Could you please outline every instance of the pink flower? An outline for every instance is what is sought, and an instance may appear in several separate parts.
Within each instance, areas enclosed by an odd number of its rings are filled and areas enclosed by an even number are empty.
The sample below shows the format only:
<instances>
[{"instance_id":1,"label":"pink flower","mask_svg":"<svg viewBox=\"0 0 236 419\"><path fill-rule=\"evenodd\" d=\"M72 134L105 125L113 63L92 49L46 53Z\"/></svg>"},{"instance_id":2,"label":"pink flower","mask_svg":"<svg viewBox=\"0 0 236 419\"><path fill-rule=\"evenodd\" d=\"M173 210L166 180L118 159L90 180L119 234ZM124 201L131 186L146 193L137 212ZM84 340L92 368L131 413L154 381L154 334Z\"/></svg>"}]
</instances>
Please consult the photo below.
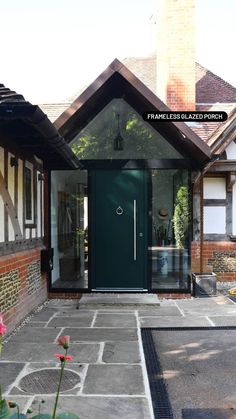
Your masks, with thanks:
<instances>
[{"instance_id":1,"label":"pink flower","mask_svg":"<svg viewBox=\"0 0 236 419\"><path fill-rule=\"evenodd\" d=\"M73 360L73 357L71 356L66 356L62 354L54 354L54 357L58 358L62 362L66 360L70 360L69 361Z\"/></svg>"},{"instance_id":2,"label":"pink flower","mask_svg":"<svg viewBox=\"0 0 236 419\"><path fill-rule=\"evenodd\" d=\"M57 343L63 347L64 349L68 349L69 348L70 336L66 335L64 336L60 336L57 341Z\"/></svg>"},{"instance_id":3,"label":"pink flower","mask_svg":"<svg viewBox=\"0 0 236 419\"><path fill-rule=\"evenodd\" d=\"M7 329L4 323L3 322L3 317L1 313L0 314L0 335L3 335L6 331Z\"/></svg>"}]
</instances>

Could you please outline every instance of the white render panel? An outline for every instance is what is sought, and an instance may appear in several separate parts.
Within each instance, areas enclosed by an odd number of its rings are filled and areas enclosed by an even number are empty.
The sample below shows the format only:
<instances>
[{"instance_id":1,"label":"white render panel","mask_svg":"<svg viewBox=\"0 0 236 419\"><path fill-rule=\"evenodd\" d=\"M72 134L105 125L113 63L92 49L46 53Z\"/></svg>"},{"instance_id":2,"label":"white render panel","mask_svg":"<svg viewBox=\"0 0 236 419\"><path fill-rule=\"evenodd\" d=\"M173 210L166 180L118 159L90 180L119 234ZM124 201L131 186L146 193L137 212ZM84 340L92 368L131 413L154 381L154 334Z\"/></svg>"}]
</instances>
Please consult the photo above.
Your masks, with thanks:
<instances>
[{"instance_id":1,"label":"white render panel","mask_svg":"<svg viewBox=\"0 0 236 419\"><path fill-rule=\"evenodd\" d=\"M4 242L5 238L4 233L4 205L3 200L0 194L0 242ZM4 150L1 146L0 148L0 170L3 176L4 176Z\"/></svg>"},{"instance_id":2,"label":"white render panel","mask_svg":"<svg viewBox=\"0 0 236 419\"><path fill-rule=\"evenodd\" d=\"M231 160L236 160L236 145L234 141L232 141L226 149L225 151L226 151L227 158L228 160L233 159Z\"/></svg>"},{"instance_id":3,"label":"white render panel","mask_svg":"<svg viewBox=\"0 0 236 419\"><path fill-rule=\"evenodd\" d=\"M4 205L3 200L0 194L0 242L4 242L5 241L4 228Z\"/></svg>"},{"instance_id":4,"label":"white render panel","mask_svg":"<svg viewBox=\"0 0 236 419\"><path fill-rule=\"evenodd\" d=\"M4 175L4 150L1 146L0 149L0 169L2 173L3 177Z\"/></svg>"},{"instance_id":5,"label":"white render panel","mask_svg":"<svg viewBox=\"0 0 236 419\"><path fill-rule=\"evenodd\" d=\"M236 183L234 183L232 191L232 234L235 235L236 235Z\"/></svg>"},{"instance_id":6,"label":"white render panel","mask_svg":"<svg viewBox=\"0 0 236 419\"><path fill-rule=\"evenodd\" d=\"M226 180L225 178L217 177L205 177L203 181L203 198L206 199L226 199Z\"/></svg>"},{"instance_id":7,"label":"white render panel","mask_svg":"<svg viewBox=\"0 0 236 419\"><path fill-rule=\"evenodd\" d=\"M8 191L12 201L14 207L14 199L15 193L14 194L15 175L15 167L10 165L10 161L11 157L15 157L13 154L9 153L8 154ZM14 241L15 239L15 234L14 230L10 217L8 216L9 235L9 241Z\"/></svg>"},{"instance_id":8,"label":"white render panel","mask_svg":"<svg viewBox=\"0 0 236 419\"><path fill-rule=\"evenodd\" d=\"M11 157L15 157L15 156L9 153L8 156L8 191L12 200L14 206L14 193L15 175L15 167L10 165L10 161Z\"/></svg>"},{"instance_id":9,"label":"white render panel","mask_svg":"<svg viewBox=\"0 0 236 419\"><path fill-rule=\"evenodd\" d=\"M34 227L32 230L32 238L35 238L36 236L36 230Z\"/></svg>"},{"instance_id":10,"label":"white render panel","mask_svg":"<svg viewBox=\"0 0 236 419\"><path fill-rule=\"evenodd\" d=\"M42 224L41 228L42 226L41 233L42 237L44 237L44 182L45 181L41 182L42 192L42 202L41 206L42 216Z\"/></svg>"},{"instance_id":11,"label":"white render panel","mask_svg":"<svg viewBox=\"0 0 236 419\"><path fill-rule=\"evenodd\" d=\"M19 159L18 162L18 203L18 219L22 233L23 231L23 161Z\"/></svg>"},{"instance_id":12,"label":"white render panel","mask_svg":"<svg viewBox=\"0 0 236 419\"><path fill-rule=\"evenodd\" d=\"M39 182L38 177L40 173L41 172L37 171L37 237L41 237L41 214L42 210L41 205L42 207L41 200L41 185L42 181L40 181Z\"/></svg>"},{"instance_id":13,"label":"white render panel","mask_svg":"<svg viewBox=\"0 0 236 419\"><path fill-rule=\"evenodd\" d=\"M222 206L205 206L204 209L204 224L203 228L204 230L204 234L225 234L226 232L226 208Z\"/></svg>"},{"instance_id":14,"label":"white render panel","mask_svg":"<svg viewBox=\"0 0 236 419\"><path fill-rule=\"evenodd\" d=\"M30 230L31 229L27 228L25 230L25 238L28 239L30 238Z\"/></svg>"},{"instance_id":15,"label":"white render panel","mask_svg":"<svg viewBox=\"0 0 236 419\"><path fill-rule=\"evenodd\" d=\"M15 238L16 240L14 229L10 218L8 215L8 235L9 233L8 240L11 241L15 241Z\"/></svg>"}]
</instances>

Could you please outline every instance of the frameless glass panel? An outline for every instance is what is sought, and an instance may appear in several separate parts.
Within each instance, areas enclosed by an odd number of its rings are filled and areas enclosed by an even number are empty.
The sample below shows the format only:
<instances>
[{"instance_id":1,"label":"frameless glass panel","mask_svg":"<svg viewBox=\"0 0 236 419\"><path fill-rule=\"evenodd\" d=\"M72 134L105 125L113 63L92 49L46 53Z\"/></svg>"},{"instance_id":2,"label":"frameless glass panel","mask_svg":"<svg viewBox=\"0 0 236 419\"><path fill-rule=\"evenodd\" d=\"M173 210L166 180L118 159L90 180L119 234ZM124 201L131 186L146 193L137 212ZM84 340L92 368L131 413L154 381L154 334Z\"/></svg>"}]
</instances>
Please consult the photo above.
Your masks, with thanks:
<instances>
[{"instance_id":1,"label":"frameless glass panel","mask_svg":"<svg viewBox=\"0 0 236 419\"><path fill-rule=\"evenodd\" d=\"M180 159L184 157L179 153L163 137L147 123L143 119L135 110L122 99L113 99L106 107L91 120L88 124L72 141L70 146L79 159L111 159Z\"/></svg>"},{"instance_id":2,"label":"frameless glass panel","mask_svg":"<svg viewBox=\"0 0 236 419\"><path fill-rule=\"evenodd\" d=\"M190 236L190 202L191 196L189 192L189 174L187 170L151 170L152 196L152 245L150 250L150 254L152 266L152 289L183 289L188 287L190 263L189 250Z\"/></svg>"},{"instance_id":3,"label":"frameless glass panel","mask_svg":"<svg viewBox=\"0 0 236 419\"><path fill-rule=\"evenodd\" d=\"M76 171L53 171L51 177L51 228L52 246L54 249L54 268L52 272L52 287L57 288L88 288L88 208L87 185L87 171Z\"/></svg>"}]
</instances>

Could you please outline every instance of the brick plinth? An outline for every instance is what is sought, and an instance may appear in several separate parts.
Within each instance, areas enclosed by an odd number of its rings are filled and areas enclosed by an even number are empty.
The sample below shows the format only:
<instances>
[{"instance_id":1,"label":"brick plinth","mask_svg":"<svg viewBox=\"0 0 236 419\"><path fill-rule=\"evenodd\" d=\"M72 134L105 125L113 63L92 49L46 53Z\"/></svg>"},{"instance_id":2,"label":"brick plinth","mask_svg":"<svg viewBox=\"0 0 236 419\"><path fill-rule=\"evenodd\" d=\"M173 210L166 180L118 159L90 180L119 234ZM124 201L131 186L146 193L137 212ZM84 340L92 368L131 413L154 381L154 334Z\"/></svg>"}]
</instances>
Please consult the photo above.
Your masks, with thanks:
<instances>
[{"instance_id":1,"label":"brick plinth","mask_svg":"<svg viewBox=\"0 0 236 419\"><path fill-rule=\"evenodd\" d=\"M41 275L40 264L41 247L0 257L0 312L3 312L4 322L7 327L7 332L9 333L35 308L47 299L47 286L46 275Z\"/></svg>"},{"instance_id":2,"label":"brick plinth","mask_svg":"<svg viewBox=\"0 0 236 419\"><path fill-rule=\"evenodd\" d=\"M236 243L232 242L224 241L220 242L212 241L205 241L203 244L202 256L203 264L203 272L214 272L217 276L217 281L236 281ZM193 242L191 248L191 268L192 272L200 272L200 255L201 251L199 242Z\"/></svg>"}]
</instances>

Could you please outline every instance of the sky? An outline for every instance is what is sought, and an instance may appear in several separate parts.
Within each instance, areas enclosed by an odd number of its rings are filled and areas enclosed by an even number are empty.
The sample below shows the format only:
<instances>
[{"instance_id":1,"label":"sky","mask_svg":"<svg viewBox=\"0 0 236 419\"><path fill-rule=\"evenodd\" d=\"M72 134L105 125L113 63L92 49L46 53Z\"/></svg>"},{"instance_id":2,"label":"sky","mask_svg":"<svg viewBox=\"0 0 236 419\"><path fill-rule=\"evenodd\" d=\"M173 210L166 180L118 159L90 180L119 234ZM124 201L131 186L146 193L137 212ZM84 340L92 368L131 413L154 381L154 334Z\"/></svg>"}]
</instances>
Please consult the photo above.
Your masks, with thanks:
<instances>
[{"instance_id":1,"label":"sky","mask_svg":"<svg viewBox=\"0 0 236 419\"><path fill-rule=\"evenodd\" d=\"M33 103L43 103L65 101L90 83L116 58L121 60L126 57L135 56L147 56L155 51L156 34L155 13L157 0L7 0L0 0L1 19L0 32L1 47L0 80L5 86L24 95L25 99ZM196 61L203 65L236 87L236 56L235 51L236 29L235 21L236 11L236 0L196 0Z\"/></svg>"}]
</instances>

